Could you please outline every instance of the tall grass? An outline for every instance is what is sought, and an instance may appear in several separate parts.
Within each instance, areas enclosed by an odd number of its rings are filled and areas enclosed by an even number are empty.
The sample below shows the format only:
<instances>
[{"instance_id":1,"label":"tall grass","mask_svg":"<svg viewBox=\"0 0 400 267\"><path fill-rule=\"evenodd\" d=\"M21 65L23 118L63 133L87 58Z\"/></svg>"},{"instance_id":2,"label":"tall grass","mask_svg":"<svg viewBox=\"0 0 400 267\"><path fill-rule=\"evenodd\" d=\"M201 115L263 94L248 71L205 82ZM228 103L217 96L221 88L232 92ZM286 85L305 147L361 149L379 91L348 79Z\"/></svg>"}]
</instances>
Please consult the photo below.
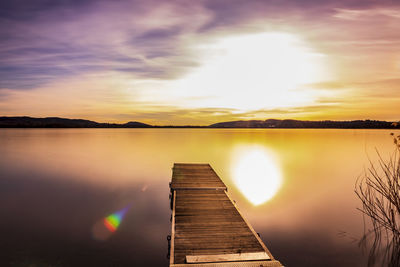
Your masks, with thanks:
<instances>
[{"instance_id":1,"label":"tall grass","mask_svg":"<svg viewBox=\"0 0 400 267\"><path fill-rule=\"evenodd\" d=\"M386 161L377 150L378 162L374 164L371 160L369 167L361 178L357 179L355 191L363 206L359 209L364 215L366 225L363 236L359 242L359 245L368 252L368 266L383 266L396 267L400 266L400 135L396 136L392 133L395 149L394 153Z\"/></svg>"}]
</instances>

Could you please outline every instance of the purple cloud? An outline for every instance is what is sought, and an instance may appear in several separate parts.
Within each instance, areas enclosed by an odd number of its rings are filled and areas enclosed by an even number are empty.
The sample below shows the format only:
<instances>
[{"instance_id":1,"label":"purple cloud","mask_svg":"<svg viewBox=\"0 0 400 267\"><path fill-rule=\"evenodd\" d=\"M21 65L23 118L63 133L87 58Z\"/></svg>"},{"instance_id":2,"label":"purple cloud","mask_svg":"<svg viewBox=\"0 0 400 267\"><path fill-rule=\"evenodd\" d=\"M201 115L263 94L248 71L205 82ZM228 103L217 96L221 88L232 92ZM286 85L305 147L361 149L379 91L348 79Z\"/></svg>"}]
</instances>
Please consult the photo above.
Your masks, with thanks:
<instances>
[{"instance_id":1,"label":"purple cloud","mask_svg":"<svg viewBox=\"0 0 400 267\"><path fill-rule=\"evenodd\" d=\"M1 1L0 6L0 88L19 89L34 88L61 78L90 72L122 72L130 75L134 78L175 79L185 74L198 64L198 56L191 47L198 42L228 34L266 30L281 30L294 31L295 27L305 32L305 37L319 42L321 50L331 53L335 50L342 54L343 43L333 42L337 35L346 41L346 47L351 50L349 37L342 31L338 32L329 28L345 29L350 22L362 38L391 40L396 42L400 40L399 34L393 31L390 27L384 31L376 32L364 29L355 22L341 20L333 15L349 10L365 10L377 8L393 7L392 1L320 1L313 0L293 1L243 1L156 1L106 1L82 0L67 1L21 0L19 1Z\"/></svg>"}]
</instances>

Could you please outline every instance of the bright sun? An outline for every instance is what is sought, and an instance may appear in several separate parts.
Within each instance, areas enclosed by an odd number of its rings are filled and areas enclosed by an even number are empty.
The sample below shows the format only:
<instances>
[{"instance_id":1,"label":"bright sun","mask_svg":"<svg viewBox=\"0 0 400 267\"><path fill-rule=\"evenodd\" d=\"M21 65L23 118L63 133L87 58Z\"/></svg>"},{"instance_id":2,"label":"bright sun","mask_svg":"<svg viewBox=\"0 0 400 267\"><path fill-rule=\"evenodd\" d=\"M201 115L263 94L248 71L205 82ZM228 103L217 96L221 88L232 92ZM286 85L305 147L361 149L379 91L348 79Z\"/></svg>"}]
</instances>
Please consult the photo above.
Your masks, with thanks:
<instances>
[{"instance_id":1,"label":"bright sun","mask_svg":"<svg viewBox=\"0 0 400 267\"><path fill-rule=\"evenodd\" d=\"M184 78L176 81L172 85L173 97L182 100L183 105L193 108L204 107L232 108L243 111L248 111L260 109L285 108L306 105L314 102L316 98L315 91L302 87L302 85L320 81L325 78L323 56L314 52L300 39L294 35L285 33L265 33L226 38L214 44L199 47L200 51L206 54L205 59L200 67Z\"/></svg>"}]
</instances>

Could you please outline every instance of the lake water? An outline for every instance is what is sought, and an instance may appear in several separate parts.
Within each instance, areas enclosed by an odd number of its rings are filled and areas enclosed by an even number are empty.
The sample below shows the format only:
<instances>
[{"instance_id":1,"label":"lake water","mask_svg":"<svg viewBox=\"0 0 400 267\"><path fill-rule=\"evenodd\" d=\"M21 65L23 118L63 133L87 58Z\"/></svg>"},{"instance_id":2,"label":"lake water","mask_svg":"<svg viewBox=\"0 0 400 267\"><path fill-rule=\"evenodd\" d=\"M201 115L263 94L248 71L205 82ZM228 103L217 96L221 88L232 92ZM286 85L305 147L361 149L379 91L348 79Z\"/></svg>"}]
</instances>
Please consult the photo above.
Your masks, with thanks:
<instances>
[{"instance_id":1,"label":"lake water","mask_svg":"<svg viewBox=\"0 0 400 267\"><path fill-rule=\"evenodd\" d=\"M0 266L168 266L166 237L170 232L169 184L174 162L188 162L209 163L229 188L228 192L274 256L287 266L365 266L365 258L354 239L363 234L363 218L356 208L361 206L354 193L355 181L369 165L368 160L376 161L376 148L385 157L394 150L389 130L238 129L0 129L0 136ZM128 209L117 230L107 236L99 236L95 229L105 217L126 207Z\"/></svg>"}]
</instances>

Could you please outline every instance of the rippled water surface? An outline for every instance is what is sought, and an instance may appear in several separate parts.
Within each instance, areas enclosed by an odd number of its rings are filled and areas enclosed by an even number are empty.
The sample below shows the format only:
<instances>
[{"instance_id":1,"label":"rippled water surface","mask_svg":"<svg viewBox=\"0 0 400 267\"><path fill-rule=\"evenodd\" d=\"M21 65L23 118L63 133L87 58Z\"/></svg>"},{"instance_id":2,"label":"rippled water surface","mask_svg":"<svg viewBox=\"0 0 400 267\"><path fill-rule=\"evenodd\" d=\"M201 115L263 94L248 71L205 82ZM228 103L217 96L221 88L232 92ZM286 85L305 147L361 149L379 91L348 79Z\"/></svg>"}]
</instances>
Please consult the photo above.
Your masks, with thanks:
<instances>
[{"instance_id":1,"label":"rippled water surface","mask_svg":"<svg viewBox=\"0 0 400 267\"><path fill-rule=\"evenodd\" d=\"M365 258L353 240L363 233L363 220L356 208L360 206L354 192L355 181L369 164L367 160L376 161L376 148L385 157L393 151L389 130L357 130L203 129L0 129L0 136L0 253L0 266L167 266L167 236L170 232L169 184L173 162L189 162L210 163L228 187L230 196L235 200L243 214L257 231L274 256L287 266L365 266Z\"/></svg>"}]
</instances>

